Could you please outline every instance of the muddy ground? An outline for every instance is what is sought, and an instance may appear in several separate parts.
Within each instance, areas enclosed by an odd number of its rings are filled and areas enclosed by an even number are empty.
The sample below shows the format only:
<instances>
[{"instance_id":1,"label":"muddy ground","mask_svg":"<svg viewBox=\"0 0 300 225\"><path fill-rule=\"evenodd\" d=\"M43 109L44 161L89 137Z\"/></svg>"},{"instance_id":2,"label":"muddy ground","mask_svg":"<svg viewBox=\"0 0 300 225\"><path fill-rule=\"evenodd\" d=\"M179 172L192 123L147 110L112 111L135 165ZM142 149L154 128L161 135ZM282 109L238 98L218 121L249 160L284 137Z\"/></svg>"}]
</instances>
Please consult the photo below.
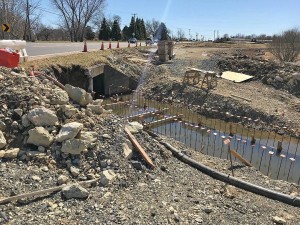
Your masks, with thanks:
<instances>
[{"instance_id":1,"label":"muddy ground","mask_svg":"<svg viewBox=\"0 0 300 225\"><path fill-rule=\"evenodd\" d=\"M204 174L176 159L159 141L163 139L199 162L225 173L231 174L229 161L205 155L165 137L154 138L144 131L134 134L155 164L155 168L151 169L135 150L131 158L125 158L122 145L127 139L124 129L125 122L111 112L106 111L99 115L71 101L67 103L57 103L56 87L46 79L25 78L27 74L22 72L23 77L6 70L1 70L0 78L1 86L0 100L1 104L0 112L1 128L8 143L3 149L20 148L23 155L7 159L0 159L0 199L6 197L57 186L58 176L65 175L71 183L101 177L104 170L113 170L118 176L107 185L102 185L98 182L86 188L90 195L85 199L67 198L59 192L53 194L15 201L11 203L0 205L0 224L218 224L300 224L299 208L276 201L227 185ZM264 122L262 129L273 129L275 125L288 126L288 130L295 135L299 125L299 99L296 93L288 93L284 85L279 85L275 82L265 83L260 73L254 81L238 84L219 79L217 87L212 90L202 89L197 85L182 84L182 77L187 67L191 66L202 69L221 70L217 63L228 57L236 57L236 53L260 58L256 60L271 60L269 53L262 54L266 48L260 45L245 51L249 46L212 45L208 46L179 45L175 47L176 58L168 63L162 64L157 61L158 57L147 49L133 49L107 52L108 56L101 60L127 72L131 76L143 80L141 88L147 97L183 105L189 104L202 106L198 113L204 113L213 117L224 118L224 112L228 111L233 114L258 118ZM34 108L42 106L53 110L59 119L59 125L45 127L55 136L63 124L75 121L83 123L83 131L97 131L95 146L77 156L60 153L62 145L56 142L42 151L36 146L25 144L29 129L34 128L32 124L27 128L23 126L22 118L15 113L21 108L24 115ZM235 163L235 176L252 183L293 196L300 196L300 185L270 179L254 169ZM69 118L60 111L64 104L76 109L74 115ZM292 75L299 71L294 64L288 73ZM50 68L40 61L40 69ZM78 168L78 173L71 172L71 167ZM219 109L219 112L212 112L209 108ZM246 101L231 94L248 99ZM57 63L52 59L53 64Z\"/></svg>"}]
</instances>

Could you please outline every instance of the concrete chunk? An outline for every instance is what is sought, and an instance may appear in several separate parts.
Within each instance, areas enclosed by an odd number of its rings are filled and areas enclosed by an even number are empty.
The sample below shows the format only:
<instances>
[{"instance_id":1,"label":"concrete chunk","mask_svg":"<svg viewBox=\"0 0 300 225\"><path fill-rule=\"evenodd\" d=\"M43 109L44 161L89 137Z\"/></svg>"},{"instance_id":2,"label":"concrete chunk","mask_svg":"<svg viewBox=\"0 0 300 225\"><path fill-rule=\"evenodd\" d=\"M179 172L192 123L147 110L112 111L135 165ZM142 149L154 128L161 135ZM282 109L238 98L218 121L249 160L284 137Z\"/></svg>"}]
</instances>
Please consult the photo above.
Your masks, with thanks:
<instances>
[{"instance_id":1,"label":"concrete chunk","mask_svg":"<svg viewBox=\"0 0 300 225\"><path fill-rule=\"evenodd\" d=\"M102 172L102 177L101 175L100 183L104 186L108 185L111 182L116 178L116 174L111 170L106 170Z\"/></svg>"},{"instance_id":2,"label":"concrete chunk","mask_svg":"<svg viewBox=\"0 0 300 225\"><path fill-rule=\"evenodd\" d=\"M74 122L70 122L72 123L68 123L62 126L59 132L59 133L56 138L56 141L61 142L65 141L66 140L72 139L72 138L76 137L79 132L83 127L83 125L82 123Z\"/></svg>"}]
</instances>

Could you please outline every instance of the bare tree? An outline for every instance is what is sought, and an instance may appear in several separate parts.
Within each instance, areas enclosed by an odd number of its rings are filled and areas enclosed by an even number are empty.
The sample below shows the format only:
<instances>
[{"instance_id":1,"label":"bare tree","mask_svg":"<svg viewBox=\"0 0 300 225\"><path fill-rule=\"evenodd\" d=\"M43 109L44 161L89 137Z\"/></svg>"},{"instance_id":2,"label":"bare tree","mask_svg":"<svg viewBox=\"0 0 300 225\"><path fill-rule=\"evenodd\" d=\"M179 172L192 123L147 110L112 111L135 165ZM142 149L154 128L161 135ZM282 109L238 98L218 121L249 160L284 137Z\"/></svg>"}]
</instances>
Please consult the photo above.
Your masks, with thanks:
<instances>
[{"instance_id":1,"label":"bare tree","mask_svg":"<svg viewBox=\"0 0 300 225\"><path fill-rule=\"evenodd\" d=\"M97 14L101 14L101 12L104 8L105 0L52 0L54 6L58 9L62 16L64 20L64 24L69 32L71 41L82 41L84 36L84 32L87 25Z\"/></svg>"},{"instance_id":2,"label":"bare tree","mask_svg":"<svg viewBox=\"0 0 300 225\"><path fill-rule=\"evenodd\" d=\"M151 20L153 21L148 20L145 24L147 35L152 35L154 37L160 25L160 22L154 19Z\"/></svg>"},{"instance_id":3,"label":"bare tree","mask_svg":"<svg viewBox=\"0 0 300 225\"><path fill-rule=\"evenodd\" d=\"M300 33L299 29L295 28L283 32L282 34L278 35L274 35L272 42L270 44L270 51L278 60L286 62L293 62L297 61L297 59L300 53Z\"/></svg>"},{"instance_id":4,"label":"bare tree","mask_svg":"<svg viewBox=\"0 0 300 225\"><path fill-rule=\"evenodd\" d=\"M177 33L177 37L180 41L181 40L185 39L185 33L183 29L179 28L178 27Z\"/></svg>"},{"instance_id":5,"label":"bare tree","mask_svg":"<svg viewBox=\"0 0 300 225\"><path fill-rule=\"evenodd\" d=\"M1 0L0 3L0 10L1 12L0 19L3 23L7 23L9 24L11 28L11 32L9 33L1 32L0 38L4 39L12 36L15 38L20 38L23 36L24 20L25 16L24 11L25 4L24 6L24 1L16 0Z\"/></svg>"}]
</instances>

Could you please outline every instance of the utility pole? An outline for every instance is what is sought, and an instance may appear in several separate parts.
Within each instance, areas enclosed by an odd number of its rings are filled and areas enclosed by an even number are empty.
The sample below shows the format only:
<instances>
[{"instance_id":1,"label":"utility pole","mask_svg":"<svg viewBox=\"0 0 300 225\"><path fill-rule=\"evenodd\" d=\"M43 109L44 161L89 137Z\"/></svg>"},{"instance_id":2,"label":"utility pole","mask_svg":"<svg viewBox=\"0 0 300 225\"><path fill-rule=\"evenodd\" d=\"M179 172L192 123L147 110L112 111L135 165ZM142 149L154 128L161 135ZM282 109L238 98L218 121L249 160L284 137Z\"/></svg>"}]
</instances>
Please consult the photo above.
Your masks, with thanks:
<instances>
[{"instance_id":1,"label":"utility pole","mask_svg":"<svg viewBox=\"0 0 300 225\"><path fill-rule=\"evenodd\" d=\"M132 14L134 17L134 35L133 35L135 38L136 34L136 15L138 14L134 13Z\"/></svg>"},{"instance_id":2,"label":"utility pole","mask_svg":"<svg viewBox=\"0 0 300 225\"><path fill-rule=\"evenodd\" d=\"M191 29L189 29L189 40L191 40L191 36L190 33Z\"/></svg>"},{"instance_id":3,"label":"utility pole","mask_svg":"<svg viewBox=\"0 0 300 225\"><path fill-rule=\"evenodd\" d=\"M198 33L196 33L196 41L198 41Z\"/></svg>"},{"instance_id":4,"label":"utility pole","mask_svg":"<svg viewBox=\"0 0 300 225\"><path fill-rule=\"evenodd\" d=\"M214 42L215 40L215 36L216 30L214 30Z\"/></svg>"},{"instance_id":5,"label":"utility pole","mask_svg":"<svg viewBox=\"0 0 300 225\"><path fill-rule=\"evenodd\" d=\"M30 10L29 12L31 5L30 7L29 0L26 0L26 15L25 26L24 35L24 39L28 41L31 41L31 31L30 16L29 18L30 14Z\"/></svg>"}]
</instances>

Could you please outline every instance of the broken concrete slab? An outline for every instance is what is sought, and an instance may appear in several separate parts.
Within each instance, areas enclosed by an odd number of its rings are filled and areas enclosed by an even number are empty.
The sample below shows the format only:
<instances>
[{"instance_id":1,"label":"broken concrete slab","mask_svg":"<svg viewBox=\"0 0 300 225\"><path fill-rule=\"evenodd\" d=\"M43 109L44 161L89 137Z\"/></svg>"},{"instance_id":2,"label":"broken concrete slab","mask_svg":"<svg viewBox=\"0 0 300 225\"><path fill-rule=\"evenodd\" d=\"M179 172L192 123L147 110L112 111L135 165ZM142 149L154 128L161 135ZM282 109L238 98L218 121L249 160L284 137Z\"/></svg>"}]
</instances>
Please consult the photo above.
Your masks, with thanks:
<instances>
[{"instance_id":1,"label":"broken concrete slab","mask_svg":"<svg viewBox=\"0 0 300 225\"><path fill-rule=\"evenodd\" d=\"M104 186L108 185L111 182L116 178L116 173L115 175L114 171L110 170L106 170L102 172L102 177L101 175L100 183Z\"/></svg>"},{"instance_id":2,"label":"broken concrete slab","mask_svg":"<svg viewBox=\"0 0 300 225\"><path fill-rule=\"evenodd\" d=\"M82 152L87 150L87 147L85 141L77 139L70 139L63 142L61 151L65 153L68 153L73 155L77 155L81 153Z\"/></svg>"},{"instance_id":3,"label":"broken concrete slab","mask_svg":"<svg viewBox=\"0 0 300 225\"><path fill-rule=\"evenodd\" d=\"M32 122L35 126L52 126L57 124L58 122L58 118L55 113L51 110L47 109L43 107L39 107L41 108L36 108L30 111L27 116L28 120Z\"/></svg>"},{"instance_id":4,"label":"broken concrete slab","mask_svg":"<svg viewBox=\"0 0 300 225\"><path fill-rule=\"evenodd\" d=\"M98 135L98 133L97 132L89 131L82 131L79 136L78 138L81 140L85 141L88 148L93 148L96 144L97 139Z\"/></svg>"},{"instance_id":5,"label":"broken concrete slab","mask_svg":"<svg viewBox=\"0 0 300 225\"><path fill-rule=\"evenodd\" d=\"M89 196L89 192L84 188L82 187L78 184L72 184L67 186L62 189L62 193L66 199L76 198L80 199L84 199L88 197Z\"/></svg>"},{"instance_id":6,"label":"broken concrete slab","mask_svg":"<svg viewBox=\"0 0 300 225\"><path fill-rule=\"evenodd\" d=\"M82 106L85 106L93 101L91 94L85 91L85 90L78 87L74 87L68 84L65 85L65 90L68 94L71 99L77 103L78 103Z\"/></svg>"},{"instance_id":7,"label":"broken concrete slab","mask_svg":"<svg viewBox=\"0 0 300 225\"><path fill-rule=\"evenodd\" d=\"M38 146L49 147L52 143L54 139L52 135L43 127L36 127L28 131L29 137L27 141L28 144L32 144Z\"/></svg>"},{"instance_id":8,"label":"broken concrete slab","mask_svg":"<svg viewBox=\"0 0 300 225\"><path fill-rule=\"evenodd\" d=\"M72 123L68 123L62 126L59 132L59 133L56 138L56 141L61 142L71 139L76 137L79 132L83 129L83 125L82 123L74 122L70 122Z\"/></svg>"},{"instance_id":9,"label":"broken concrete slab","mask_svg":"<svg viewBox=\"0 0 300 225\"><path fill-rule=\"evenodd\" d=\"M0 153L0 158L13 159L17 158L18 154L19 154L20 150L19 148L13 148L8 150L4 151L6 150L1 150Z\"/></svg>"},{"instance_id":10,"label":"broken concrete slab","mask_svg":"<svg viewBox=\"0 0 300 225\"><path fill-rule=\"evenodd\" d=\"M143 131L143 125L136 121L132 121L134 122L129 122L127 126L126 124L126 126L128 129L132 134L140 132L142 129Z\"/></svg>"}]
</instances>

